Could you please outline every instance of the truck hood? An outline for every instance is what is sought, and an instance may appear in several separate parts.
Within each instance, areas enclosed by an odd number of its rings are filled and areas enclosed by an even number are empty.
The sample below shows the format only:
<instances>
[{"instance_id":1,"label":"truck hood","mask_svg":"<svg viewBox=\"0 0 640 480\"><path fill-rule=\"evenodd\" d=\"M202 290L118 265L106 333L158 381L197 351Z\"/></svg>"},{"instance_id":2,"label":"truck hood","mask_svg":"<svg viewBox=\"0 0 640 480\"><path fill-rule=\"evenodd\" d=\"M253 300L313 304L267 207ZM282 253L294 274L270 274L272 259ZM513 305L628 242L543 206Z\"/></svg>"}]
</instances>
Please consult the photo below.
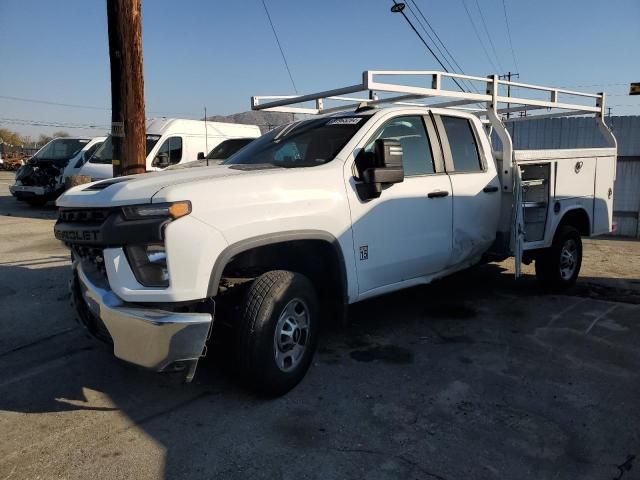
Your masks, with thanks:
<instances>
[{"instance_id":1,"label":"truck hood","mask_svg":"<svg viewBox=\"0 0 640 480\"><path fill-rule=\"evenodd\" d=\"M210 167L149 173L108 179L78 186L69 190L57 200L56 205L60 207L95 207L114 206L152 202L154 195L166 187L184 184L240 175L254 175L264 171L273 169L267 166L243 168L239 166L216 165Z\"/></svg>"}]
</instances>

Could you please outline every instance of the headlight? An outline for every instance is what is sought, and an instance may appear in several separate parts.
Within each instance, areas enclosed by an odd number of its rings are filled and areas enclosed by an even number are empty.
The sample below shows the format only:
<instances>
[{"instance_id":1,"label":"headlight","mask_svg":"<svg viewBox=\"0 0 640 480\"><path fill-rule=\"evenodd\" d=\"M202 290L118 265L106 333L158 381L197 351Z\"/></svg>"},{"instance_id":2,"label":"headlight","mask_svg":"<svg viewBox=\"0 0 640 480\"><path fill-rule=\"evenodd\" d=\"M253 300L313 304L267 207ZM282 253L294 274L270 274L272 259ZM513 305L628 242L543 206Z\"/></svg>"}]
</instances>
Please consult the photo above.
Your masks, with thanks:
<instances>
[{"instance_id":1,"label":"headlight","mask_svg":"<svg viewBox=\"0 0 640 480\"><path fill-rule=\"evenodd\" d=\"M137 220L149 218L169 218L176 219L182 217L191 213L191 203L188 201L178 201L180 202L151 204L127 206L123 207L122 210L125 218L129 220Z\"/></svg>"},{"instance_id":2,"label":"headlight","mask_svg":"<svg viewBox=\"0 0 640 480\"><path fill-rule=\"evenodd\" d=\"M169 274L167 266L166 253L164 245L160 244L147 244L145 245L136 245L124 247L130 265L137 280L141 284L148 287L169 287Z\"/></svg>"}]
</instances>

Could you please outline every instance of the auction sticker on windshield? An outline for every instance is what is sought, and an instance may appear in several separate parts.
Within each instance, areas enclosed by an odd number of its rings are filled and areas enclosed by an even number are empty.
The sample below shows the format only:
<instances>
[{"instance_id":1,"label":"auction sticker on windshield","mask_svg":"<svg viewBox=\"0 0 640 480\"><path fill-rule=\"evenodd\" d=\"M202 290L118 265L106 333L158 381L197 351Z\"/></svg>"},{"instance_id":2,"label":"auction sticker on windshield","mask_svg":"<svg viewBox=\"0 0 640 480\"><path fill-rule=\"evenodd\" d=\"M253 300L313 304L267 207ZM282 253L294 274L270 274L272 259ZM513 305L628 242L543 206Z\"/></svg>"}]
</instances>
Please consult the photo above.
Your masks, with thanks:
<instances>
[{"instance_id":1,"label":"auction sticker on windshield","mask_svg":"<svg viewBox=\"0 0 640 480\"><path fill-rule=\"evenodd\" d=\"M337 118L329 120L326 125L355 125L359 123L362 119L362 117L346 117L342 118Z\"/></svg>"}]
</instances>

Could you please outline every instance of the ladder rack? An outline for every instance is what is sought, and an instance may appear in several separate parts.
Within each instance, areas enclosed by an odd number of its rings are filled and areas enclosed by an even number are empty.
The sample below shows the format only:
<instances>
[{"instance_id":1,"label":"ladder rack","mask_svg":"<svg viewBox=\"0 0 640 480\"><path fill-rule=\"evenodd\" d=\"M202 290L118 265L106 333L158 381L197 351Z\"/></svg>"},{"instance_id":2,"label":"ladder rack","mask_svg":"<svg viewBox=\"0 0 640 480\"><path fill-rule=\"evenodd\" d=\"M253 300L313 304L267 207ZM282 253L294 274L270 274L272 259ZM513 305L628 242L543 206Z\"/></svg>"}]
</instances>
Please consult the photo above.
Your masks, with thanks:
<instances>
[{"instance_id":1,"label":"ladder rack","mask_svg":"<svg viewBox=\"0 0 640 480\"><path fill-rule=\"evenodd\" d=\"M477 113L485 114L492 104L496 105L497 113L502 114L547 109L563 110L545 114L545 117L590 114L605 115L604 93L588 93L503 80L499 79L497 75L482 77L434 71L398 70L394 71L370 70L363 72L361 83L340 88L310 94L293 96L283 95L253 96L251 100L252 109L304 114L325 114L354 109L363 104L371 106L385 104L389 104L435 108L453 108L482 103L487 104L487 108L478 109ZM443 83L448 80L465 80L482 89L474 92L448 88ZM513 95L508 92L501 92L501 87L509 87L531 93L542 94L549 98L529 98ZM392 81L400 77L413 80L418 85ZM438 98L452 99L443 102L429 103L423 101ZM528 120L532 117L516 117L505 120L512 121ZM341 103L334 107L325 106L326 101ZM577 103L576 97L593 104ZM386 81L379 81L378 77L392 77ZM315 102L315 106L304 106L300 104ZM508 104L502 108L497 108L497 104ZM393 94L384 98L379 97L383 94ZM352 94L362 94L359 96L348 96ZM561 97L575 97L568 100Z\"/></svg>"},{"instance_id":2,"label":"ladder rack","mask_svg":"<svg viewBox=\"0 0 640 480\"><path fill-rule=\"evenodd\" d=\"M594 114L601 130L610 147L616 147L616 139L604 122L605 112L605 93L589 93L503 80L496 75L483 77L437 71L401 70L368 70L363 72L361 82L350 86L303 95L290 96L286 95L256 96L251 97L251 109L299 114L321 115L352 110L362 106L392 105L460 109L468 111L468 105L482 105L471 111L495 130L502 143L502 150L497 156L501 173L503 191L512 192L514 184L512 166L514 162L513 143L505 123L555 117ZM462 91L451 86L453 80L460 80L471 84L476 92ZM509 117L509 113L534 111L547 109L547 113L517 117ZM538 96L543 98L529 98L512 92L512 90Z\"/></svg>"}]
</instances>

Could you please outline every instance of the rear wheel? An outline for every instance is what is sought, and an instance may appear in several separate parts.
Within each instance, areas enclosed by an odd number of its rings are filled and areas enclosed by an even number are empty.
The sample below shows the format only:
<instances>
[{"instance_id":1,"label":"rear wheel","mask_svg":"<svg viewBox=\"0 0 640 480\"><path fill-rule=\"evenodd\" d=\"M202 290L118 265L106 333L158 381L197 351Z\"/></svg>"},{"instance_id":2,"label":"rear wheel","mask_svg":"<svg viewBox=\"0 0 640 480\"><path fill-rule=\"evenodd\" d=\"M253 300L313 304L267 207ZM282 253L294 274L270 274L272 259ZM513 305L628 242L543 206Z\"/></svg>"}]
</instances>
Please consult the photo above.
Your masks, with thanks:
<instances>
[{"instance_id":1,"label":"rear wheel","mask_svg":"<svg viewBox=\"0 0 640 480\"><path fill-rule=\"evenodd\" d=\"M255 279L246 293L236 331L236 363L244 379L252 389L267 395L281 395L289 391L302 380L310 365L316 347L318 328L318 303L315 290L309 279L301 274L288 271L277 270L268 272Z\"/></svg>"},{"instance_id":2,"label":"rear wheel","mask_svg":"<svg viewBox=\"0 0 640 480\"><path fill-rule=\"evenodd\" d=\"M558 228L552 246L538 254L535 264L537 278L543 287L554 292L561 292L574 285L577 279L581 267L582 257L582 244L580 234L576 228L568 225L563 225Z\"/></svg>"}]
</instances>

